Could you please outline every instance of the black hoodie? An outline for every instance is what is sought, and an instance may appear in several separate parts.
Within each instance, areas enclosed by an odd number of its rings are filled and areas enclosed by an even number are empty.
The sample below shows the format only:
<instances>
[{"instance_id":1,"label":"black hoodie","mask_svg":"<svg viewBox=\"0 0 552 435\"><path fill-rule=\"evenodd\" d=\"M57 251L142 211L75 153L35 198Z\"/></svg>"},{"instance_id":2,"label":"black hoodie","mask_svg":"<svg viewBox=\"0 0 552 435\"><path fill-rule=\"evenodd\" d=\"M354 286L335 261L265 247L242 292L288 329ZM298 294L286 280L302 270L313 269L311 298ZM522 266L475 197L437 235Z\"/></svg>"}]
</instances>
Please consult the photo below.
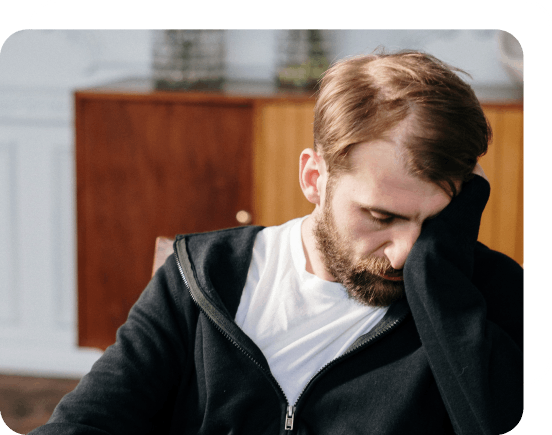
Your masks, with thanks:
<instances>
[{"instance_id":1,"label":"black hoodie","mask_svg":"<svg viewBox=\"0 0 552 435\"><path fill-rule=\"evenodd\" d=\"M522 325L523 280L521 267L509 258L476 242L481 214L489 195L489 184L477 175L438 217L425 223L404 267L406 297L393 304L379 324L353 344L346 354L331 362L312 378L295 404L288 404L261 351L234 322L259 227L246 227L177 237L174 253L158 271L128 315L128 321L117 331L117 340L94 365L75 390L63 398L46 425L32 431L31 435L170 434L310 434L317 435L388 434L497 434L509 432L519 421L523 410Z\"/></svg>"}]
</instances>

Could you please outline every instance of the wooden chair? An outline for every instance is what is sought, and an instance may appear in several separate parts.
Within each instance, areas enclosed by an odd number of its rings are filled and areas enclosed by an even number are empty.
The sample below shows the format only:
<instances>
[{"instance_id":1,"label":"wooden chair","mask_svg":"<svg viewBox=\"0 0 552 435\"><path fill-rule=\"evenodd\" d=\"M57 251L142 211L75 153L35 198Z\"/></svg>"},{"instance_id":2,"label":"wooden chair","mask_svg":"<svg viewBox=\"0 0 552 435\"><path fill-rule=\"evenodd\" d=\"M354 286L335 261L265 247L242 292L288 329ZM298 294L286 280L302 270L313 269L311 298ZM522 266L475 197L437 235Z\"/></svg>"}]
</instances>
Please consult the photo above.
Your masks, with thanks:
<instances>
[{"instance_id":1,"label":"wooden chair","mask_svg":"<svg viewBox=\"0 0 552 435\"><path fill-rule=\"evenodd\" d=\"M174 239L160 236L156 238L155 247L154 259L153 263L152 276L153 276L159 267L164 264L165 260L173 253L173 247Z\"/></svg>"}]
</instances>

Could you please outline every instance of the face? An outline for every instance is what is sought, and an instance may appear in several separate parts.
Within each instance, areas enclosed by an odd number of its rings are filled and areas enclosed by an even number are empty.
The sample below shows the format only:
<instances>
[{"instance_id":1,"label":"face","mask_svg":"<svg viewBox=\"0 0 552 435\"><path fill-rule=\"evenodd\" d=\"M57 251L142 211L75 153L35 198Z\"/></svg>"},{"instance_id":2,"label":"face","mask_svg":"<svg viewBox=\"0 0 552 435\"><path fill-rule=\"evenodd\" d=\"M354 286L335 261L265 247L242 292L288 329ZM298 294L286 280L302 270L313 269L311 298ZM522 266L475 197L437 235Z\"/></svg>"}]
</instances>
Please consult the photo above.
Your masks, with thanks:
<instances>
[{"instance_id":1,"label":"face","mask_svg":"<svg viewBox=\"0 0 552 435\"><path fill-rule=\"evenodd\" d=\"M336 280L344 285L351 297L362 303L375 306L387 306L404 295L404 284L402 280L402 269L409 253L420 233L423 222L436 216L449 204L451 198L441 187L414 177L408 174L393 143L381 140L357 145L348 156L353 164L350 171L327 179L327 173L321 175L321 201L315 212L314 236L325 267Z\"/></svg>"}]
</instances>

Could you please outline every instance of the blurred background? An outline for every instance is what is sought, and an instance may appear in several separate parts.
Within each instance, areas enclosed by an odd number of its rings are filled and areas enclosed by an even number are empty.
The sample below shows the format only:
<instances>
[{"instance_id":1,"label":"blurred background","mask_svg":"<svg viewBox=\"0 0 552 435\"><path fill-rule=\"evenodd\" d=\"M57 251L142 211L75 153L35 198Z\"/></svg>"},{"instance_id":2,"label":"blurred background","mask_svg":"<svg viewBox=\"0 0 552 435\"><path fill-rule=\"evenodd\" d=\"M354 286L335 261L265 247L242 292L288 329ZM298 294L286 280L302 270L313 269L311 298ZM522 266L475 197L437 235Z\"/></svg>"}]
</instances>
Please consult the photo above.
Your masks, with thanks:
<instances>
[{"instance_id":1,"label":"blurred background","mask_svg":"<svg viewBox=\"0 0 552 435\"><path fill-rule=\"evenodd\" d=\"M0 374L12 375L4 391L21 391L23 377L79 379L114 339L114 333L152 272L143 265L153 258L154 234L172 236L178 232L200 231L241 224L273 225L309 211L295 185L299 150L312 146L311 117L316 80L330 63L347 56L371 53L375 48L423 50L471 74L467 79L481 99L495 131L495 143L504 144L486 158L484 169L493 177L510 180L489 204L486 227L498 228L482 235L482 241L523 263L522 203L523 63L521 47L513 36L500 30L232 30L210 31L108 30L24 30L9 36L0 53L0 302ZM189 197L198 203L194 216L164 224L166 215L185 215L174 204ZM144 212L140 200L150 197L157 214L153 217ZM15 409L12 405L0 404L4 416L6 405L24 415L31 413L31 404ZM288 211L278 205L278 198L296 198ZM164 209L159 194L174 189L165 199L172 205ZM192 179L182 168L188 165L199 169ZM201 227L208 214L221 218ZM291 186L276 185L276 180L291 178ZM141 275L136 282L126 283L124 276ZM278 161L283 146L291 158ZM227 202L230 218L222 217ZM122 205L125 201L135 204L133 209ZM141 263L123 258L145 258ZM206 188L207 177L214 185ZM178 167L166 166L178 160ZM143 237L143 244L132 244Z\"/></svg>"}]
</instances>

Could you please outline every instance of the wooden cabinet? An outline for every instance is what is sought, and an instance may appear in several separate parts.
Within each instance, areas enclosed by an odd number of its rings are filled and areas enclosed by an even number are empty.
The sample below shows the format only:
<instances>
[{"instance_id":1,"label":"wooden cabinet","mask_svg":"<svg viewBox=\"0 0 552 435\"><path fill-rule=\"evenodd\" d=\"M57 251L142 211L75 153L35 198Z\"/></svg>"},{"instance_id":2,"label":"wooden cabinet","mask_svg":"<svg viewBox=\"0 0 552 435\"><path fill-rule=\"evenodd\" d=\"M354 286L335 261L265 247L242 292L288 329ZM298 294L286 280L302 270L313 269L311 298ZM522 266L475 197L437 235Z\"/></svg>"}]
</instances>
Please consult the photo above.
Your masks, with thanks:
<instances>
[{"instance_id":1,"label":"wooden cabinet","mask_svg":"<svg viewBox=\"0 0 552 435\"><path fill-rule=\"evenodd\" d=\"M253 215L253 223L268 224L275 218L281 220L309 213L309 203L304 199L301 207L297 180L298 156L301 149L312 145L312 132L297 119L287 122L298 111L312 118L313 101L308 94L278 93L266 88L247 87L244 92L238 87L219 93L156 92L145 82L127 82L107 87L78 91L75 95L76 123L78 288L79 345L104 349L114 342L116 329L126 320L129 310L150 279L155 238L160 235L173 237L177 234L207 231L240 225L235 216L242 209ZM277 144L271 139L281 133L287 141L279 152L271 152ZM290 185L296 201L272 200L275 195L288 195ZM285 107L283 118L274 119L275 104ZM273 183L273 176L279 183L268 188L260 179ZM254 189L252 180L259 180L259 185Z\"/></svg>"},{"instance_id":2,"label":"wooden cabinet","mask_svg":"<svg viewBox=\"0 0 552 435\"><path fill-rule=\"evenodd\" d=\"M155 237L212 230L240 225L236 218L237 211L244 210L251 213L253 224L276 225L311 212L313 207L303 196L298 183L299 153L313 144L312 130L314 99L310 93L279 92L268 86L232 84L222 92L203 93L154 91L145 80L75 92L76 126L79 345L104 349L114 342L116 329L126 320L129 310L150 279ZM490 119L495 126L495 143L483 166L493 182L493 196L482 226L482 237L489 246L500 248L520 262L522 233L521 224L521 127L512 128L513 123L521 123L520 107L512 105L515 115L500 106L488 106ZM509 180L501 187L497 187L506 175Z\"/></svg>"}]
</instances>

